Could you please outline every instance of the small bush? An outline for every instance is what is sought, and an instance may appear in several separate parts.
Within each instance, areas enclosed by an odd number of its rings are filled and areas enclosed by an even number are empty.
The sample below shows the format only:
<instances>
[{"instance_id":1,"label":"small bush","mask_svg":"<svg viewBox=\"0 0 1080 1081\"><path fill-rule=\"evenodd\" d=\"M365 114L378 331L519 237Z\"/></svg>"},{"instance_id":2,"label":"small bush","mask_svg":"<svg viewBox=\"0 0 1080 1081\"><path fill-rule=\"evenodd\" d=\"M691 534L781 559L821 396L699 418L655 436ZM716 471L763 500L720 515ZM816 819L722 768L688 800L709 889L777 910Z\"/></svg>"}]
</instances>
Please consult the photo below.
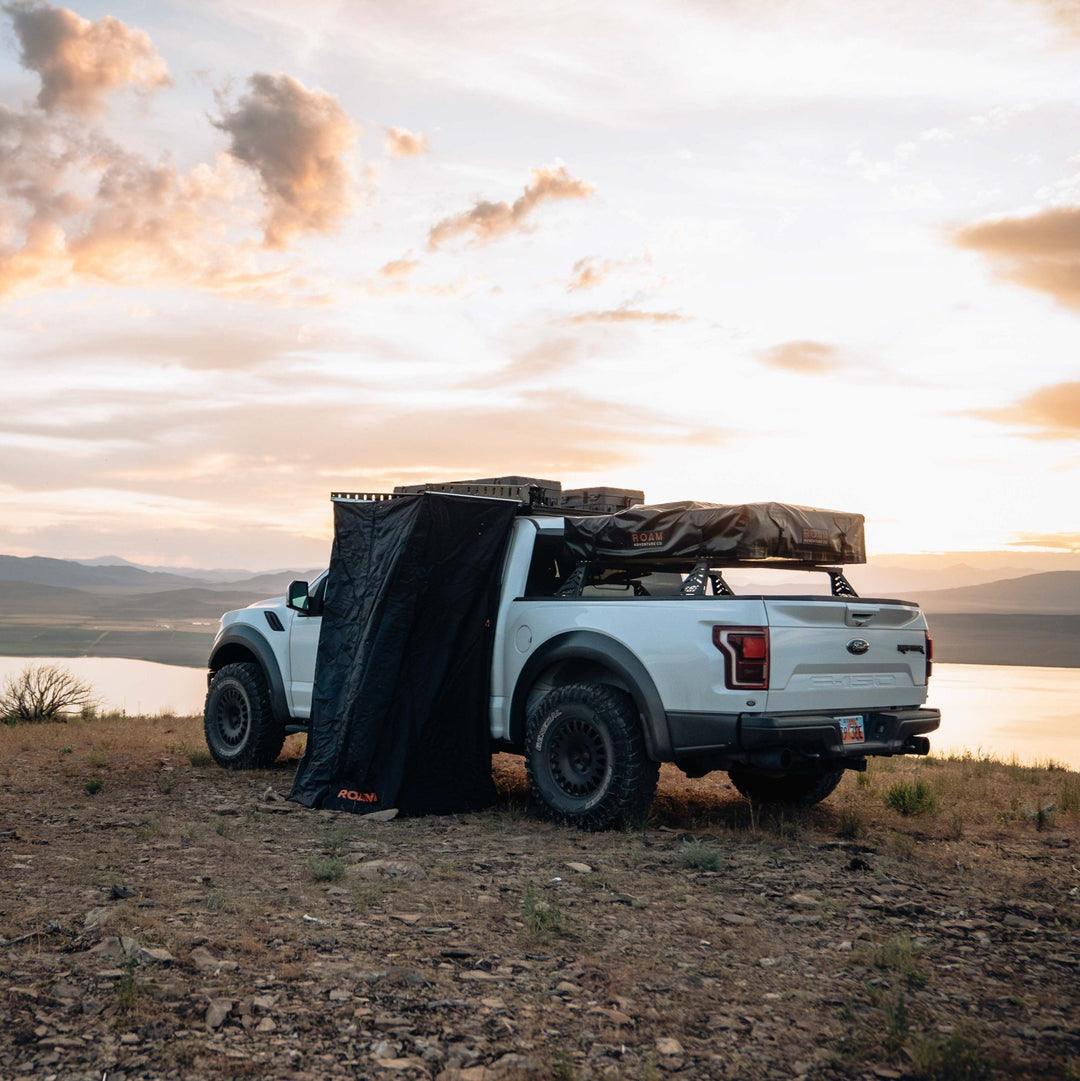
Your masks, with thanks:
<instances>
[{"instance_id":1,"label":"small bush","mask_svg":"<svg viewBox=\"0 0 1080 1081\"><path fill-rule=\"evenodd\" d=\"M203 767L211 765L213 761L211 754L205 750L192 750L187 752L187 756L190 763L193 767Z\"/></svg>"},{"instance_id":2,"label":"small bush","mask_svg":"<svg viewBox=\"0 0 1080 1081\"><path fill-rule=\"evenodd\" d=\"M901 935L887 941L876 948L872 961L876 967L894 972L910 986L923 986L927 981L926 975L917 965L917 958L921 950L908 935Z\"/></svg>"},{"instance_id":3,"label":"small bush","mask_svg":"<svg viewBox=\"0 0 1080 1081\"><path fill-rule=\"evenodd\" d=\"M887 1050L894 1053L900 1050L907 1038L910 1028L909 1016L905 997L903 991L899 991L895 1000L884 1002L882 1007L885 1021L885 1045Z\"/></svg>"},{"instance_id":4,"label":"small bush","mask_svg":"<svg viewBox=\"0 0 1080 1081\"><path fill-rule=\"evenodd\" d=\"M8 724L66 721L67 715L86 711L97 702L91 685L79 679L63 667L46 664L30 664L14 675L7 678L0 692L0 716Z\"/></svg>"},{"instance_id":5,"label":"small bush","mask_svg":"<svg viewBox=\"0 0 1080 1081\"><path fill-rule=\"evenodd\" d=\"M309 869L313 879L320 882L337 881L345 875L347 867L344 861L336 856L326 857L311 856L308 861Z\"/></svg>"},{"instance_id":6,"label":"small bush","mask_svg":"<svg viewBox=\"0 0 1080 1081\"><path fill-rule=\"evenodd\" d=\"M685 867L707 871L719 871L722 865L723 859L721 852L696 839L692 841L685 842L680 852L680 860Z\"/></svg>"},{"instance_id":7,"label":"small bush","mask_svg":"<svg viewBox=\"0 0 1080 1081\"><path fill-rule=\"evenodd\" d=\"M919 778L913 781L899 781L890 786L884 797L887 806L906 816L919 815L933 813L937 808L937 801L928 784Z\"/></svg>"},{"instance_id":8,"label":"small bush","mask_svg":"<svg viewBox=\"0 0 1080 1081\"><path fill-rule=\"evenodd\" d=\"M1070 776L1062 781L1059 803L1061 811L1065 813L1080 810L1080 779Z\"/></svg>"},{"instance_id":9,"label":"small bush","mask_svg":"<svg viewBox=\"0 0 1080 1081\"><path fill-rule=\"evenodd\" d=\"M103 781L97 777L91 777L84 783L84 789L87 795L93 796L98 794L103 790L104 786Z\"/></svg>"},{"instance_id":10,"label":"small bush","mask_svg":"<svg viewBox=\"0 0 1080 1081\"><path fill-rule=\"evenodd\" d=\"M837 833L841 838L853 840L865 834L865 823L862 815L858 809L852 808L846 808L841 811Z\"/></svg>"},{"instance_id":11,"label":"small bush","mask_svg":"<svg viewBox=\"0 0 1080 1081\"><path fill-rule=\"evenodd\" d=\"M526 883L523 905L523 921L526 933L531 938L545 943L552 938L561 935L563 931L563 923L561 910L554 898L548 901L538 898L532 881Z\"/></svg>"},{"instance_id":12,"label":"small bush","mask_svg":"<svg viewBox=\"0 0 1080 1081\"><path fill-rule=\"evenodd\" d=\"M961 1031L950 1036L944 1040L932 1037L923 1037L915 1040L909 1049L913 1064L919 1076L927 1081L983 1081L990 1076L993 1064L984 1057L979 1040L970 1031Z\"/></svg>"},{"instance_id":13,"label":"small bush","mask_svg":"<svg viewBox=\"0 0 1080 1081\"><path fill-rule=\"evenodd\" d=\"M121 1013L129 1013L133 1011L138 1001L138 987L135 976L135 962L129 958L123 965L120 977L115 984L117 1005Z\"/></svg>"}]
</instances>

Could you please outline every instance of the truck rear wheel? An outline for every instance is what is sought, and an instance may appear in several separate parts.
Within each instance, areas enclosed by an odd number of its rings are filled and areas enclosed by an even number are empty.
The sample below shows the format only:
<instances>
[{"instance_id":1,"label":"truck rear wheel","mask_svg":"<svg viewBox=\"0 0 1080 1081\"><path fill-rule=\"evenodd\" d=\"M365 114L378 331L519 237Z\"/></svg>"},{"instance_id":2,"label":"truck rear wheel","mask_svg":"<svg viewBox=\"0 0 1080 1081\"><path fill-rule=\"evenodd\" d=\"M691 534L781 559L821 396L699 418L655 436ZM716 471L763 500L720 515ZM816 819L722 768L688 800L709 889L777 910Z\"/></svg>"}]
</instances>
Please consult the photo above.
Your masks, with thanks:
<instances>
[{"instance_id":1,"label":"truck rear wheel","mask_svg":"<svg viewBox=\"0 0 1080 1081\"><path fill-rule=\"evenodd\" d=\"M767 774L747 769L734 768L729 771L731 782L744 797L756 803L777 803L795 806L811 806L827 798L836 788L845 773L843 769L821 770L807 773Z\"/></svg>"},{"instance_id":2,"label":"truck rear wheel","mask_svg":"<svg viewBox=\"0 0 1080 1081\"><path fill-rule=\"evenodd\" d=\"M263 768L273 763L280 753L285 739L284 726L275 720L265 677L259 665L251 662L225 664L213 677L205 703L204 728L207 744L213 758L220 766L230 769Z\"/></svg>"},{"instance_id":3,"label":"truck rear wheel","mask_svg":"<svg viewBox=\"0 0 1080 1081\"><path fill-rule=\"evenodd\" d=\"M525 761L532 805L542 816L592 831L639 822L647 812L658 780L659 766L648 757L636 707L628 694L605 684L582 683L563 686L544 696L527 719Z\"/></svg>"}]
</instances>

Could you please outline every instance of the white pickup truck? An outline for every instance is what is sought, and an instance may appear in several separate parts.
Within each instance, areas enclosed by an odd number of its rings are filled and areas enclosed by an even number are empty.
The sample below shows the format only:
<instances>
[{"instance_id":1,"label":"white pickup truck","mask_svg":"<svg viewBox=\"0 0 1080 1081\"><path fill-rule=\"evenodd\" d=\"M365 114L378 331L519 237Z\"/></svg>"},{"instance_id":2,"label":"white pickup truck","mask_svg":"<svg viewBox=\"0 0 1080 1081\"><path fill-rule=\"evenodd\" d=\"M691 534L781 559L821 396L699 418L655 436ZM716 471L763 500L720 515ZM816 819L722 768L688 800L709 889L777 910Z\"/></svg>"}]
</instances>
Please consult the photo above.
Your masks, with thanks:
<instances>
[{"instance_id":1,"label":"white pickup truck","mask_svg":"<svg viewBox=\"0 0 1080 1081\"><path fill-rule=\"evenodd\" d=\"M737 789L750 800L808 805L828 797L847 769L864 770L868 756L929 753L927 734L940 725L939 711L924 707L933 651L925 619L915 602L857 597L838 566L789 559L649 559L650 535L636 533L634 558L574 559L567 554L562 516L525 514L514 520L502 568L488 696L492 748L524 754L532 800L543 814L594 830L642 818L652 798L661 762L673 762L691 777L725 769ZM213 758L225 768L265 767L277 757L287 732L304 730L311 706L325 573L312 583L292 582L287 595L225 614L210 657L204 731ZM777 590L738 592L728 583L748 569L779 578Z\"/></svg>"}]
</instances>

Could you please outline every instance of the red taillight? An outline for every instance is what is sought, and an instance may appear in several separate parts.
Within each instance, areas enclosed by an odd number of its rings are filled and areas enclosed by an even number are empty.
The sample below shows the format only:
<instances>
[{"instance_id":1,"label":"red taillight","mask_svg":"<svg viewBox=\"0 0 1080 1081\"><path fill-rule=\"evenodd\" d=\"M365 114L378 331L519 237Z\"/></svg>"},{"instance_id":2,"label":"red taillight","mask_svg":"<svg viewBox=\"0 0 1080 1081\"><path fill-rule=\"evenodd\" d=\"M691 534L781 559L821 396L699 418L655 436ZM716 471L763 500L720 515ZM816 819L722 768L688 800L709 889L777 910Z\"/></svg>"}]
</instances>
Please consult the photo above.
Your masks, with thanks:
<instances>
[{"instance_id":1,"label":"red taillight","mask_svg":"<svg viewBox=\"0 0 1080 1081\"><path fill-rule=\"evenodd\" d=\"M729 628L717 626L713 628L713 644L723 653L725 664L725 685L730 689L767 689L769 682L769 628Z\"/></svg>"},{"instance_id":2,"label":"red taillight","mask_svg":"<svg viewBox=\"0 0 1080 1081\"><path fill-rule=\"evenodd\" d=\"M933 652L933 641L929 633L926 633L926 662L925 679L928 684L932 672Z\"/></svg>"}]
</instances>

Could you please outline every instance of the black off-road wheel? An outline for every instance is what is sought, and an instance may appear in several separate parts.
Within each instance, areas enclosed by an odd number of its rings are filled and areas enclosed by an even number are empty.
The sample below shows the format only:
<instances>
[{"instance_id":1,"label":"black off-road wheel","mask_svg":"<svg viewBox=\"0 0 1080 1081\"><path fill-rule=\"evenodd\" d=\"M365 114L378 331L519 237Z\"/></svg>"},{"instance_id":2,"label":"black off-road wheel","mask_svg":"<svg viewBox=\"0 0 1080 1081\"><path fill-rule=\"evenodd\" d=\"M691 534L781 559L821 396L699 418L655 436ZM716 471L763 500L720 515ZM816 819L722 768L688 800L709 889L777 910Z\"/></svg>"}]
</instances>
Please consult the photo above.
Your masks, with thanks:
<instances>
[{"instance_id":1,"label":"black off-road wheel","mask_svg":"<svg viewBox=\"0 0 1080 1081\"><path fill-rule=\"evenodd\" d=\"M266 679L259 665L251 662L225 664L213 677L205 703L204 727L207 744L213 759L221 766L228 769L244 769L263 768L272 764L280 754L285 738L284 726L274 719Z\"/></svg>"},{"instance_id":2,"label":"black off-road wheel","mask_svg":"<svg viewBox=\"0 0 1080 1081\"><path fill-rule=\"evenodd\" d=\"M749 769L732 768L728 773L734 787L746 798L756 803L772 803L806 807L819 803L830 795L838 785L845 771L841 769L831 769L808 772L777 774L760 773Z\"/></svg>"},{"instance_id":3,"label":"black off-road wheel","mask_svg":"<svg viewBox=\"0 0 1080 1081\"><path fill-rule=\"evenodd\" d=\"M648 757L638 713L629 694L603 684L582 683L564 686L546 694L527 718L525 762L531 802L535 810L544 817L594 831L641 823L647 813L658 779L659 765Z\"/></svg>"}]
</instances>

